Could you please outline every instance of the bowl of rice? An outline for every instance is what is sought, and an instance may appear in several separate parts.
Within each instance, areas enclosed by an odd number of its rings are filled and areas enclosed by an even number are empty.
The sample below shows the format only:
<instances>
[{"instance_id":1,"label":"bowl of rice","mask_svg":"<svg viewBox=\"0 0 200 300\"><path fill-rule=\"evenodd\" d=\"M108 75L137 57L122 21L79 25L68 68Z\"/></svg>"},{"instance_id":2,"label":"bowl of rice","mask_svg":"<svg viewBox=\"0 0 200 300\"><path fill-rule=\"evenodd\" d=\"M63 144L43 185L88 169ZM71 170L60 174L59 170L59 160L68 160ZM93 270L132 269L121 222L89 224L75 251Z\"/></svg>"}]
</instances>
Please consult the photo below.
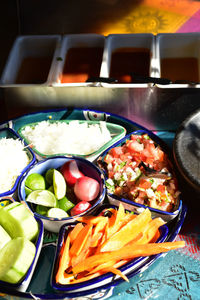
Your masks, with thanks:
<instances>
[{"instance_id":1,"label":"bowl of rice","mask_svg":"<svg viewBox=\"0 0 200 300\"><path fill-rule=\"evenodd\" d=\"M43 121L27 124L19 129L18 133L27 144L31 146L37 157L39 159L49 158L55 156L61 156L63 155L68 156L72 155L82 157L92 161L106 149L126 135L126 129L120 125L102 121L76 120L45 120Z\"/></svg>"},{"instance_id":2,"label":"bowl of rice","mask_svg":"<svg viewBox=\"0 0 200 300\"><path fill-rule=\"evenodd\" d=\"M32 150L27 147L22 140L12 129L8 128L0 129L0 188L0 197L11 196L16 192L19 181L21 177L27 170L31 166L35 163L36 159L35 155Z\"/></svg>"},{"instance_id":3,"label":"bowl of rice","mask_svg":"<svg viewBox=\"0 0 200 300\"><path fill-rule=\"evenodd\" d=\"M60 228L63 224L76 221L78 217L85 215L89 215L95 212L97 208L99 208L104 201L106 192L104 175L98 167L93 163L81 157L71 156L73 157L59 156L54 156L37 162L24 174L20 181L18 191L18 197L20 201L25 203L33 212L38 217L43 221L45 229L51 232L58 232ZM82 177L93 180L98 187L97 191L93 198L89 199L88 204L84 196L88 191L83 192L82 195L77 196L77 192L75 190L75 183L71 184L66 177L66 173L64 176L64 171L67 167L65 166L71 165L70 170L73 174L74 164L80 173ZM29 187L27 182L31 175L35 175L36 174L41 175L44 179L44 186L34 190L28 191ZM49 181L48 171L49 173L53 172L53 179ZM76 207L80 205L84 205L84 209L76 210ZM87 189L91 190L94 188L88 185ZM63 206L63 201L68 204ZM49 199L45 199L50 196L50 204ZM64 178L65 184L63 181Z\"/></svg>"}]
</instances>

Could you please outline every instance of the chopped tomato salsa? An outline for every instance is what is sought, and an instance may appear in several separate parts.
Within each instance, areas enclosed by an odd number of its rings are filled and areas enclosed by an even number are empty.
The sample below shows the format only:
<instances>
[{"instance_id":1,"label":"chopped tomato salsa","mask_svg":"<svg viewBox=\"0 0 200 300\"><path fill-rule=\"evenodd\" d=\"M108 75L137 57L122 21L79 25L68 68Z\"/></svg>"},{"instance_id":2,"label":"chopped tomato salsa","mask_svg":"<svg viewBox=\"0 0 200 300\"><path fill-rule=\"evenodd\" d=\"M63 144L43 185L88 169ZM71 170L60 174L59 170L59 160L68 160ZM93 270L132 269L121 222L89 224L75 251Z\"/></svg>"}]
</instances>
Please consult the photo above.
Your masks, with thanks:
<instances>
[{"instance_id":1,"label":"chopped tomato salsa","mask_svg":"<svg viewBox=\"0 0 200 300\"><path fill-rule=\"evenodd\" d=\"M172 173L166 153L146 134L140 135L132 134L122 146L115 147L111 149L104 158L106 165L108 179L105 181L109 192L123 198L129 199L133 201L147 206L165 211L172 212L178 201L179 195L176 179Z\"/></svg>"}]
</instances>

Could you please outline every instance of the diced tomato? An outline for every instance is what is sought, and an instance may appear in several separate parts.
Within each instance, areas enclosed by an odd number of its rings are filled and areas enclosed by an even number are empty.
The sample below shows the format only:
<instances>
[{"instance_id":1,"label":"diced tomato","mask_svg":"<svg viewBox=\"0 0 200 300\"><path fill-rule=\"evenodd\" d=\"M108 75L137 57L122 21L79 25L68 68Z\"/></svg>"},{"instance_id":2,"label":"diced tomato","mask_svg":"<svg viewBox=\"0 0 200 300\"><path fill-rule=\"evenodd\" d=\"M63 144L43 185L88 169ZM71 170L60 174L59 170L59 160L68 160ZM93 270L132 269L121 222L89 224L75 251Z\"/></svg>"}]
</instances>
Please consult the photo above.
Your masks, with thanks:
<instances>
[{"instance_id":1,"label":"diced tomato","mask_svg":"<svg viewBox=\"0 0 200 300\"><path fill-rule=\"evenodd\" d=\"M121 153L122 155L123 153L122 147L115 147L111 149L109 153L111 153L109 154L115 158L118 157L120 157Z\"/></svg>"},{"instance_id":2,"label":"diced tomato","mask_svg":"<svg viewBox=\"0 0 200 300\"><path fill-rule=\"evenodd\" d=\"M112 163L113 159L113 157L108 153L104 158L104 160L107 164Z\"/></svg>"},{"instance_id":3,"label":"diced tomato","mask_svg":"<svg viewBox=\"0 0 200 300\"><path fill-rule=\"evenodd\" d=\"M114 177L115 172L113 170L109 170L108 173L108 178L109 178L113 179Z\"/></svg>"},{"instance_id":4,"label":"diced tomato","mask_svg":"<svg viewBox=\"0 0 200 300\"><path fill-rule=\"evenodd\" d=\"M142 140L142 136L140 135L132 134L130 139L134 141L136 141L136 140L140 142L141 144Z\"/></svg>"},{"instance_id":5,"label":"diced tomato","mask_svg":"<svg viewBox=\"0 0 200 300\"><path fill-rule=\"evenodd\" d=\"M139 183L139 187L145 189L147 189L151 187L151 182L145 179L141 179Z\"/></svg>"},{"instance_id":6,"label":"diced tomato","mask_svg":"<svg viewBox=\"0 0 200 300\"><path fill-rule=\"evenodd\" d=\"M163 185L159 184L157 187L157 191L161 193L162 194L164 194L166 189L167 188Z\"/></svg>"},{"instance_id":7,"label":"diced tomato","mask_svg":"<svg viewBox=\"0 0 200 300\"><path fill-rule=\"evenodd\" d=\"M136 141L130 141L127 146L130 151L133 152L131 151L142 152L144 149L144 145Z\"/></svg>"}]
</instances>

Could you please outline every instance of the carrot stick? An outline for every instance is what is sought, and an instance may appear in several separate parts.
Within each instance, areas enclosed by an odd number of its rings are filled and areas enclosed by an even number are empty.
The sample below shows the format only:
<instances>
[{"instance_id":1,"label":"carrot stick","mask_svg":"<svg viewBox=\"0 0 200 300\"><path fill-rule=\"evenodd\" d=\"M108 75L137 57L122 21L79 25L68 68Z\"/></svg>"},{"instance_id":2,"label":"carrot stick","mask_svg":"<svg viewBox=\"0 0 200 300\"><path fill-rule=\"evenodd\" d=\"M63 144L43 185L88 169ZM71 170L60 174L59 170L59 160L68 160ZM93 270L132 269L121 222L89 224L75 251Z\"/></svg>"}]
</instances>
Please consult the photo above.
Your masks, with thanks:
<instances>
[{"instance_id":1,"label":"carrot stick","mask_svg":"<svg viewBox=\"0 0 200 300\"><path fill-rule=\"evenodd\" d=\"M82 229L84 227L82 223L77 223L73 229L69 232L70 242L73 243L76 238L77 237L79 233Z\"/></svg>"},{"instance_id":2,"label":"carrot stick","mask_svg":"<svg viewBox=\"0 0 200 300\"><path fill-rule=\"evenodd\" d=\"M154 243L138 245L133 243L133 244L125 246L120 249L116 251L108 252L94 255L86 259L78 264L74 266L73 270L72 270L74 274L77 274L84 271L89 271L93 268L99 265L104 263L109 260L117 261L121 259L126 259L138 257L143 256L148 256L172 250L186 246L184 241L176 241L176 242Z\"/></svg>"},{"instance_id":3,"label":"carrot stick","mask_svg":"<svg viewBox=\"0 0 200 300\"><path fill-rule=\"evenodd\" d=\"M151 213L149 209L145 209L142 213L135 218L133 219L129 222L117 232L108 239L105 242L100 248L100 252L114 251L115 250L119 249L128 243L132 240L144 229L146 225L151 219Z\"/></svg>"},{"instance_id":4,"label":"carrot stick","mask_svg":"<svg viewBox=\"0 0 200 300\"><path fill-rule=\"evenodd\" d=\"M62 253L60 258L59 265L56 276L56 282L62 283L65 282L64 275L65 269L68 268L70 260L69 253L70 239L68 234L65 244L64 242L64 244Z\"/></svg>"},{"instance_id":5,"label":"carrot stick","mask_svg":"<svg viewBox=\"0 0 200 300\"><path fill-rule=\"evenodd\" d=\"M155 242L158 236L159 231L159 227L165 224L165 222L160 218L155 218L148 223L143 231L141 238L140 238L136 241L134 241L138 244L143 244L147 243L152 242L152 239Z\"/></svg>"},{"instance_id":6,"label":"carrot stick","mask_svg":"<svg viewBox=\"0 0 200 300\"><path fill-rule=\"evenodd\" d=\"M87 224L87 225L83 227L74 241L74 242L71 247L69 252L71 256L75 255L78 256L83 249L86 243L88 238L91 234L92 233L92 229L93 225L89 224Z\"/></svg>"},{"instance_id":7,"label":"carrot stick","mask_svg":"<svg viewBox=\"0 0 200 300\"><path fill-rule=\"evenodd\" d=\"M126 275L122 273L119 269L113 267L109 267L107 268L106 268L102 270L104 273L111 272L115 274L120 276L121 277L126 281L129 282L129 280Z\"/></svg>"}]
</instances>

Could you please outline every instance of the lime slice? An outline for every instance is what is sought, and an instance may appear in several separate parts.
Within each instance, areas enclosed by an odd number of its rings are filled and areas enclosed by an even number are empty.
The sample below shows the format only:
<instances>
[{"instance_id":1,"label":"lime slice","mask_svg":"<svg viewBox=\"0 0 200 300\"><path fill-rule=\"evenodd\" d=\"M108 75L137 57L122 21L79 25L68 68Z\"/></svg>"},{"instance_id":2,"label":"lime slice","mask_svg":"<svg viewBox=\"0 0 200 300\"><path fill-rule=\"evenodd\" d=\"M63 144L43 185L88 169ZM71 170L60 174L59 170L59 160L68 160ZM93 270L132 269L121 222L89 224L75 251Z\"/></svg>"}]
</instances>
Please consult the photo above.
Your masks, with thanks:
<instances>
[{"instance_id":1,"label":"lime slice","mask_svg":"<svg viewBox=\"0 0 200 300\"><path fill-rule=\"evenodd\" d=\"M54 193L54 188L52 184L48 189L50 192Z\"/></svg>"},{"instance_id":2,"label":"lime slice","mask_svg":"<svg viewBox=\"0 0 200 300\"><path fill-rule=\"evenodd\" d=\"M44 190L45 188L45 181L44 177L40 174L36 173L33 173L29 175L26 179L25 183L25 187L31 190Z\"/></svg>"},{"instance_id":3,"label":"lime slice","mask_svg":"<svg viewBox=\"0 0 200 300\"><path fill-rule=\"evenodd\" d=\"M65 218L70 216L63 210L59 208L52 208L50 209L49 209L47 213L47 217L56 218Z\"/></svg>"},{"instance_id":4,"label":"lime slice","mask_svg":"<svg viewBox=\"0 0 200 300\"><path fill-rule=\"evenodd\" d=\"M56 207L57 205L57 200L54 194L51 192L47 190L35 190L37 191L32 191L28 196L26 200L27 202L31 202L32 203L37 204L48 207Z\"/></svg>"},{"instance_id":5,"label":"lime slice","mask_svg":"<svg viewBox=\"0 0 200 300\"><path fill-rule=\"evenodd\" d=\"M71 208L75 206L69 199L68 200L66 196L64 197L58 201L59 208L65 211L66 212L70 210Z\"/></svg>"},{"instance_id":6,"label":"lime slice","mask_svg":"<svg viewBox=\"0 0 200 300\"><path fill-rule=\"evenodd\" d=\"M50 187L53 183L53 174L55 169L52 168L48 170L47 171L45 174L45 179L49 186L50 184Z\"/></svg>"},{"instance_id":7,"label":"lime slice","mask_svg":"<svg viewBox=\"0 0 200 300\"><path fill-rule=\"evenodd\" d=\"M49 210L49 207L44 206L40 205L37 205L36 207L36 211L35 209L36 213L37 213L41 215L47 215L47 211Z\"/></svg>"},{"instance_id":8,"label":"lime slice","mask_svg":"<svg viewBox=\"0 0 200 300\"><path fill-rule=\"evenodd\" d=\"M32 191L31 189L25 186L25 193L27 197Z\"/></svg>"},{"instance_id":9,"label":"lime slice","mask_svg":"<svg viewBox=\"0 0 200 300\"><path fill-rule=\"evenodd\" d=\"M65 178L63 176L58 170L54 169L53 176L53 183L54 193L56 197L58 200L63 198L65 196L67 187L66 185Z\"/></svg>"}]
</instances>

